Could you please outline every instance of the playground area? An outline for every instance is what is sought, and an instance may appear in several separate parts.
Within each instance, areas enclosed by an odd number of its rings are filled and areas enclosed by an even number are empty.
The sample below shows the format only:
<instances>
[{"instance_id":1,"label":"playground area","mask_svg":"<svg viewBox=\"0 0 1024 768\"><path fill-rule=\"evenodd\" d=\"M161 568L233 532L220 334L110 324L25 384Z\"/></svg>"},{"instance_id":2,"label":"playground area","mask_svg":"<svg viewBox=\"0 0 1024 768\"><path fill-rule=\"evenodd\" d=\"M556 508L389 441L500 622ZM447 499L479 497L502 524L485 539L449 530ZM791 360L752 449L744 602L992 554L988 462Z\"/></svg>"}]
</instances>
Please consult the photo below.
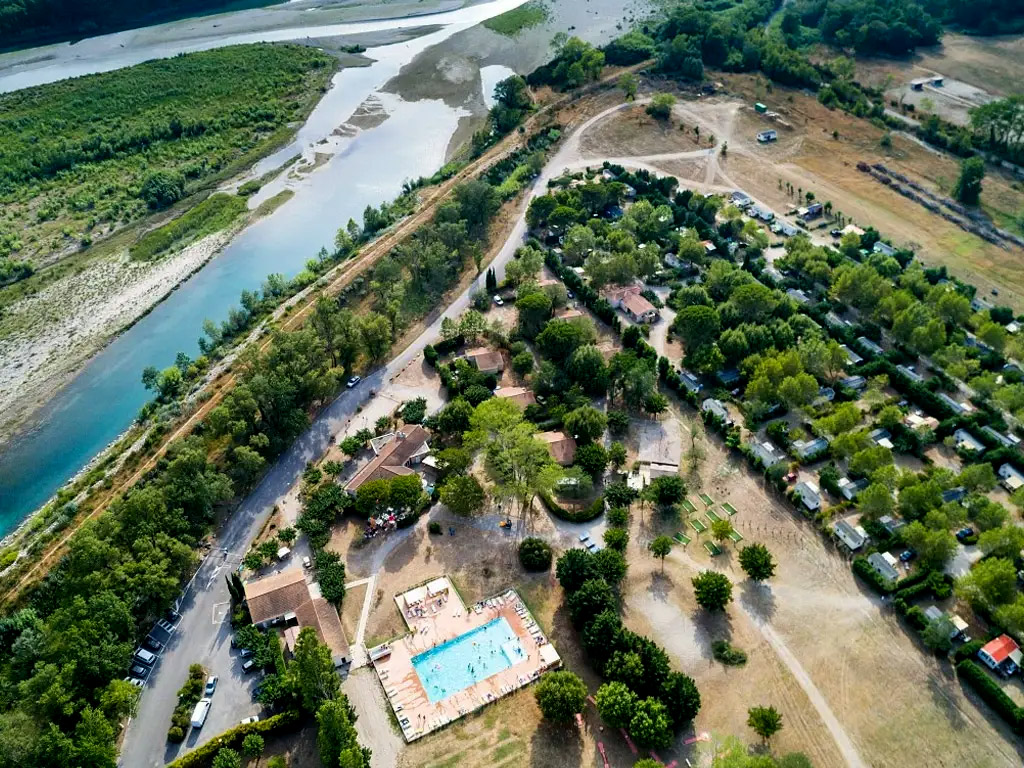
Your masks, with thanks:
<instances>
[{"instance_id":1,"label":"playground area","mask_svg":"<svg viewBox=\"0 0 1024 768\"><path fill-rule=\"evenodd\" d=\"M467 607L447 577L442 576L395 596L395 601L410 630L407 635L369 650L369 656L407 743L414 741L529 684L547 670L560 666L561 660L515 590L511 589Z\"/></svg>"}]
</instances>

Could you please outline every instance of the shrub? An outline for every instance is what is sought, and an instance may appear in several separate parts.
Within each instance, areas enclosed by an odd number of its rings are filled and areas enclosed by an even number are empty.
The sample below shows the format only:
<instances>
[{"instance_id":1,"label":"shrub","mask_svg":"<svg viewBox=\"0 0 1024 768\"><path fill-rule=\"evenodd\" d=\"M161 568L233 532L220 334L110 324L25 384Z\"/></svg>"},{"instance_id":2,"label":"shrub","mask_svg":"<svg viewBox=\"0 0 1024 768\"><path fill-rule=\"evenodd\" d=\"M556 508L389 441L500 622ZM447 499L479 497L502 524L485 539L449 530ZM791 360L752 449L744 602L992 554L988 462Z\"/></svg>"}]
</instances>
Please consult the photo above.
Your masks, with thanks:
<instances>
[{"instance_id":1,"label":"shrub","mask_svg":"<svg viewBox=\"0 0 1024 768\"><path fill-rule=\"evenodd\" d=\"M713 655L715 659L724 664L730 666L739 666L744 665L747 661L747 654L743 651L734 647L726 640L718 640L713 642L712 647Z\"/></svg>"},{"instance_id":2,"label":"shrub","mask_svg":"<svg viewBox=\"0 0 1024 768\"><path fill-rule=\"evenodd\" d=\"M958 662L967 659L973 659L985 644L984 640L973 640L959 647L954 653L954 659Z\"/></svg>"},{"instance_id":3,"label":"shrub","mask_svg":"<svg viewBox=\"0 0 1024 768\"><path fill-rule=\"evenodd\" d=\"M428 525L428 533L435 535L442 535L442 527L440 523L436 521L431 521Z\"/></svg>"},{"instance_id":4,"label":"shrub","mask_svg":"<svg viewBox=\"0 0 1024 768\"><path fill-rule=\"evenodd\" d=\"M893 593L894 587L888 581L880 576L870 564L864 556L856 556L853 561L852 568L855 573L877 592L884 595Z\"/></svg>"},{"instance_id":5,"label":"shrub","mask_svg":"<svg viewBox=\"0 0 1024 768\"><path fill-rule=\"evenodd\" d=\"M237 726L215 737L168 765L167 768L208 768L221 748L232 748L240 746L246 735L256 733L263 735L291 730L301 725L298 711L289 710L260 721Z\"/></svg>"},{"instance_id":6,"label":"shrub","mask_svg":"<svg viewBox=\"0 0 1024 768\"><path fill-rule=\"evenodd\" d=\"M549 511L558 518L575 523L589 522L602 514L604 510L604 501L602 497L598 497L590 506L577 510L569 510L558 504L551 495L545 492L538 493L542 502Z\"/></svg>"},{"instance_id":7,"label":"shrub","mask_svg":"<svg viewBox=\"0 0 1024 768\"><path fill-rule=\"evenodd\" d=\"M547 571L550 567L552 560L552 551L548 543L541 539L534 537L528 537L521 542L518 552L520 561L525 570L534 572Z\"/></svg>"},{"instance_id":8,"label":"shrub","mask_svg":"<svg viewBox=\"0 0 1024 768\"><path fill-rule=\"evenodd\" d=\"M1010 725L1019 733L1024 722L1024 712L978 664L969 659L964 659L957 664L957 672L961 680L970 685L985 702L991 707Z\"/></svg>"}]
</instances>

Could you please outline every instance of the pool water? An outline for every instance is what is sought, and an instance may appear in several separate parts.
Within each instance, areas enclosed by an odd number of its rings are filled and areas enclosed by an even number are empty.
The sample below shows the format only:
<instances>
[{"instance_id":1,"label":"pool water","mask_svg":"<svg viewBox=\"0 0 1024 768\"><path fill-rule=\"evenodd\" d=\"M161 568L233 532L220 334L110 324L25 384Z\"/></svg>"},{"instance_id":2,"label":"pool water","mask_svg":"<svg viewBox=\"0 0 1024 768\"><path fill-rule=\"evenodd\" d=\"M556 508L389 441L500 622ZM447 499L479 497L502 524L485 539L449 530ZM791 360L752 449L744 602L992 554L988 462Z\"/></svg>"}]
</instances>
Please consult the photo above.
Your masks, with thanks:
<instances>
[{"instance_id":1,"label":"pool water","mask_svg":"<svg viewBox=\"0 0 1024 768\"><path fill-rule=\"evenodd\" d=\"M441 701L526 659L527 655L505 617L499 617L486 624L412 658L412 664L431 702Z\"/></svg>"}]
</instances>

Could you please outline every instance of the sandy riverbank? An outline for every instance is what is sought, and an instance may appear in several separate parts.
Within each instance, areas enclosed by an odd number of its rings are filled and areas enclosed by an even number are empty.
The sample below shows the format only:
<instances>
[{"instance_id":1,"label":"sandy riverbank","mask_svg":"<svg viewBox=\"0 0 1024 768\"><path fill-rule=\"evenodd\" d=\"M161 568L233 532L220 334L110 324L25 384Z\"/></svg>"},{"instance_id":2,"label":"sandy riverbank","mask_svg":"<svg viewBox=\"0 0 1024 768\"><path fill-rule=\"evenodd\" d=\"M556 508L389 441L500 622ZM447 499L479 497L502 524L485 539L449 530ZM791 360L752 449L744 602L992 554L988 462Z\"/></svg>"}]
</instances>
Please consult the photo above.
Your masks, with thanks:
<instances>
[{"instance_id":1,"label":"sandy riverbank","mask_svg":"<svg viewBox=\"0 0 1024 768\"><path fill-rule=\"evenodd\" d=\"M0 441L4 441L89 359L118 333L138 320L184 280L210 260L233 236L238 226L212 234L157 262L139 262L131 260L126 247L108 259L89 264L83 272L58 280L37 294L15 304L9 311L24 329L0 340Z\"/></svg>"}]
</instances>

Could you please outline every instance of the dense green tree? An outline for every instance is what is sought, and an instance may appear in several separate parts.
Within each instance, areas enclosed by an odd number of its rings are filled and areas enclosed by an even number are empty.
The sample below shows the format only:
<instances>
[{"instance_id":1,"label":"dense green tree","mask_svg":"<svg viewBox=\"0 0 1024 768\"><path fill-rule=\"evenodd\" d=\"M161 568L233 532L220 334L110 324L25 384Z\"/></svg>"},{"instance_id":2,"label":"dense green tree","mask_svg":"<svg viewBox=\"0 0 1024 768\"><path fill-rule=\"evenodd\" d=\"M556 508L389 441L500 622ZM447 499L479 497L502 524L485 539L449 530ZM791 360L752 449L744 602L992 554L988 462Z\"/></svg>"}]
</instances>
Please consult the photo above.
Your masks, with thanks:
<instances>
[{"instance_id":1,"label":"dense green tree","mask_svg":"<svg viewBox=\"0 0 1024 768\"><path fill-rule=\"evenodd\" d=\"M519 544L518 553L520 562L527 571L547 571L550 567L552 560L552 551L550 545L544 540L534 537L527 537Z\"/></svg>"},{"instance_id":2,"label":"dense green tree","mask_svg":"<svg viewBox=\"0 0 1024 768\"><path fill-rule=\"evenodd\" d=\"M482 510L486 501L486 494L482 485L473 475L453 475L447 479L441 489L441 501L454 513L461 516L470 516Z\"/></svg>"},{"instance_id":3,"label":"dense green tree","mask_svg":"<svg viewBox=\"0 0 1024 768\"><path fill-rule=\"evenodd\" d=\"M662 683L659 698L666 705L667 711L675 727L679 728L694 720L701 706L701 697L693 679L680 672L669 672Z\"/></svg>"},{"instance_id":4,"label":"dense green tree","mask_svg":"<svg viewBox=\"0 0 1024 768\"><path fill-rule=\"evenodd\" d=\"M569 595L568 602L569 611L574 625L581 628L603 611L616 609L617 602L610 586L604 581L597 578L591 578Z\"/></svg>"},{"instance_id":5,"label":"dense green tree","mask_svg":"<svg viewBox=\"0 0 1024 768\"><path fill-rule=\"evenodd\" d=\"M636 703L628 729L629 735L638 746L644 748L662 749L668 747L672 740L671 720L664 704L655 698L646 698Z\"/></svg>"},{"instance_id":6,"label":"dense green tree","mask_svg":"<svg viewBox=\"0 0 1024 768\"><path fill-rule=\"evenodd\" d=\"M954 198L965 205L974 206L979 205L982 188L982 180L985 174L984 158L975 156L965 159L962 163L959 177L953 189Z\"/></svg>"},{"instance_id":7,"label":"dense green tree","mask_svg":"<svg viewBox=\"0 0 1024 768\"><path fill-rule=\"evenodd\" d=\"M652 540L648 546L649 551L656 557L662 560L662 572L664 568L664 560L670 553L674 543L670 536L661 535Z\"/></svg>"},{"instance_id":8,"label":"dense green tree","mask_svg":"<svg viewBox=\"0 0 1024 768\"><path fill-rule=\"evenodd\" d=\"M534 693L539 707L544 717L554 722L563 723L571 722L576 714L582 712L586 703L587 689L582 680L570 671L563 670L546 673L536 685Z\"/></svg>"},{"instance_id":9,"label":"dense green tree","mask_svg":"<svg viewBox=\"0 0 1024 768\"><path fill-rule=\"evenodd\" d=\"M743 547L740 551L739 558L740 566L750 579L758 582L767 580L774 575L776 567L775 560L767 548L763 544L755 543Z\"/></svg>"},{"instance_id":10,"label":"dense green tree","mask_svg":"<svg viewBox=\"0 0 1024 768\"><path fill-rule=\"evenodd\" d=\"M748 726L763 739L765 743L769 742L772 736L782 729L782 715L772 706L756 706L748 709Z\"/></svg>"},{"instance_id":11,"label":"dense green tree","mask_svg":"<svg viewBox=\"0 0 1024 768\"><path fill-rule=\"evenodd\" d=\"M724 610L726 606L732 599L732 584L725 575L714 571L705 570L692 579L697 603L706 610L713 611L719 611Z\"/></svg>"},{"instance_id":12,"label":"dense green tree","mask_svg":"<svg viewBox=\"0 0 1024 768\"><path fill-rule=\"evenodd\" d=\"M595 695L595 699L598 712L603 720L612 728L624 728L629 726L638 697L623 682L613 681L604 684L599 687Z\"/></svg>"},{"instance_id":13,"label":"dense green tree","mask_svg":"<svg viewBox=\"0 0 1024 768\"><path fill-rule=\"evenodd\" d=\"M294 678L296 689L304 709L310 713L316 713L323 703L338 698L340 687L340 682L328 647L319 641L315 630L310 627L303 627L300 632L294 648L294 659L289 668L290 675Z\"/></svg>"}]
</instances>

